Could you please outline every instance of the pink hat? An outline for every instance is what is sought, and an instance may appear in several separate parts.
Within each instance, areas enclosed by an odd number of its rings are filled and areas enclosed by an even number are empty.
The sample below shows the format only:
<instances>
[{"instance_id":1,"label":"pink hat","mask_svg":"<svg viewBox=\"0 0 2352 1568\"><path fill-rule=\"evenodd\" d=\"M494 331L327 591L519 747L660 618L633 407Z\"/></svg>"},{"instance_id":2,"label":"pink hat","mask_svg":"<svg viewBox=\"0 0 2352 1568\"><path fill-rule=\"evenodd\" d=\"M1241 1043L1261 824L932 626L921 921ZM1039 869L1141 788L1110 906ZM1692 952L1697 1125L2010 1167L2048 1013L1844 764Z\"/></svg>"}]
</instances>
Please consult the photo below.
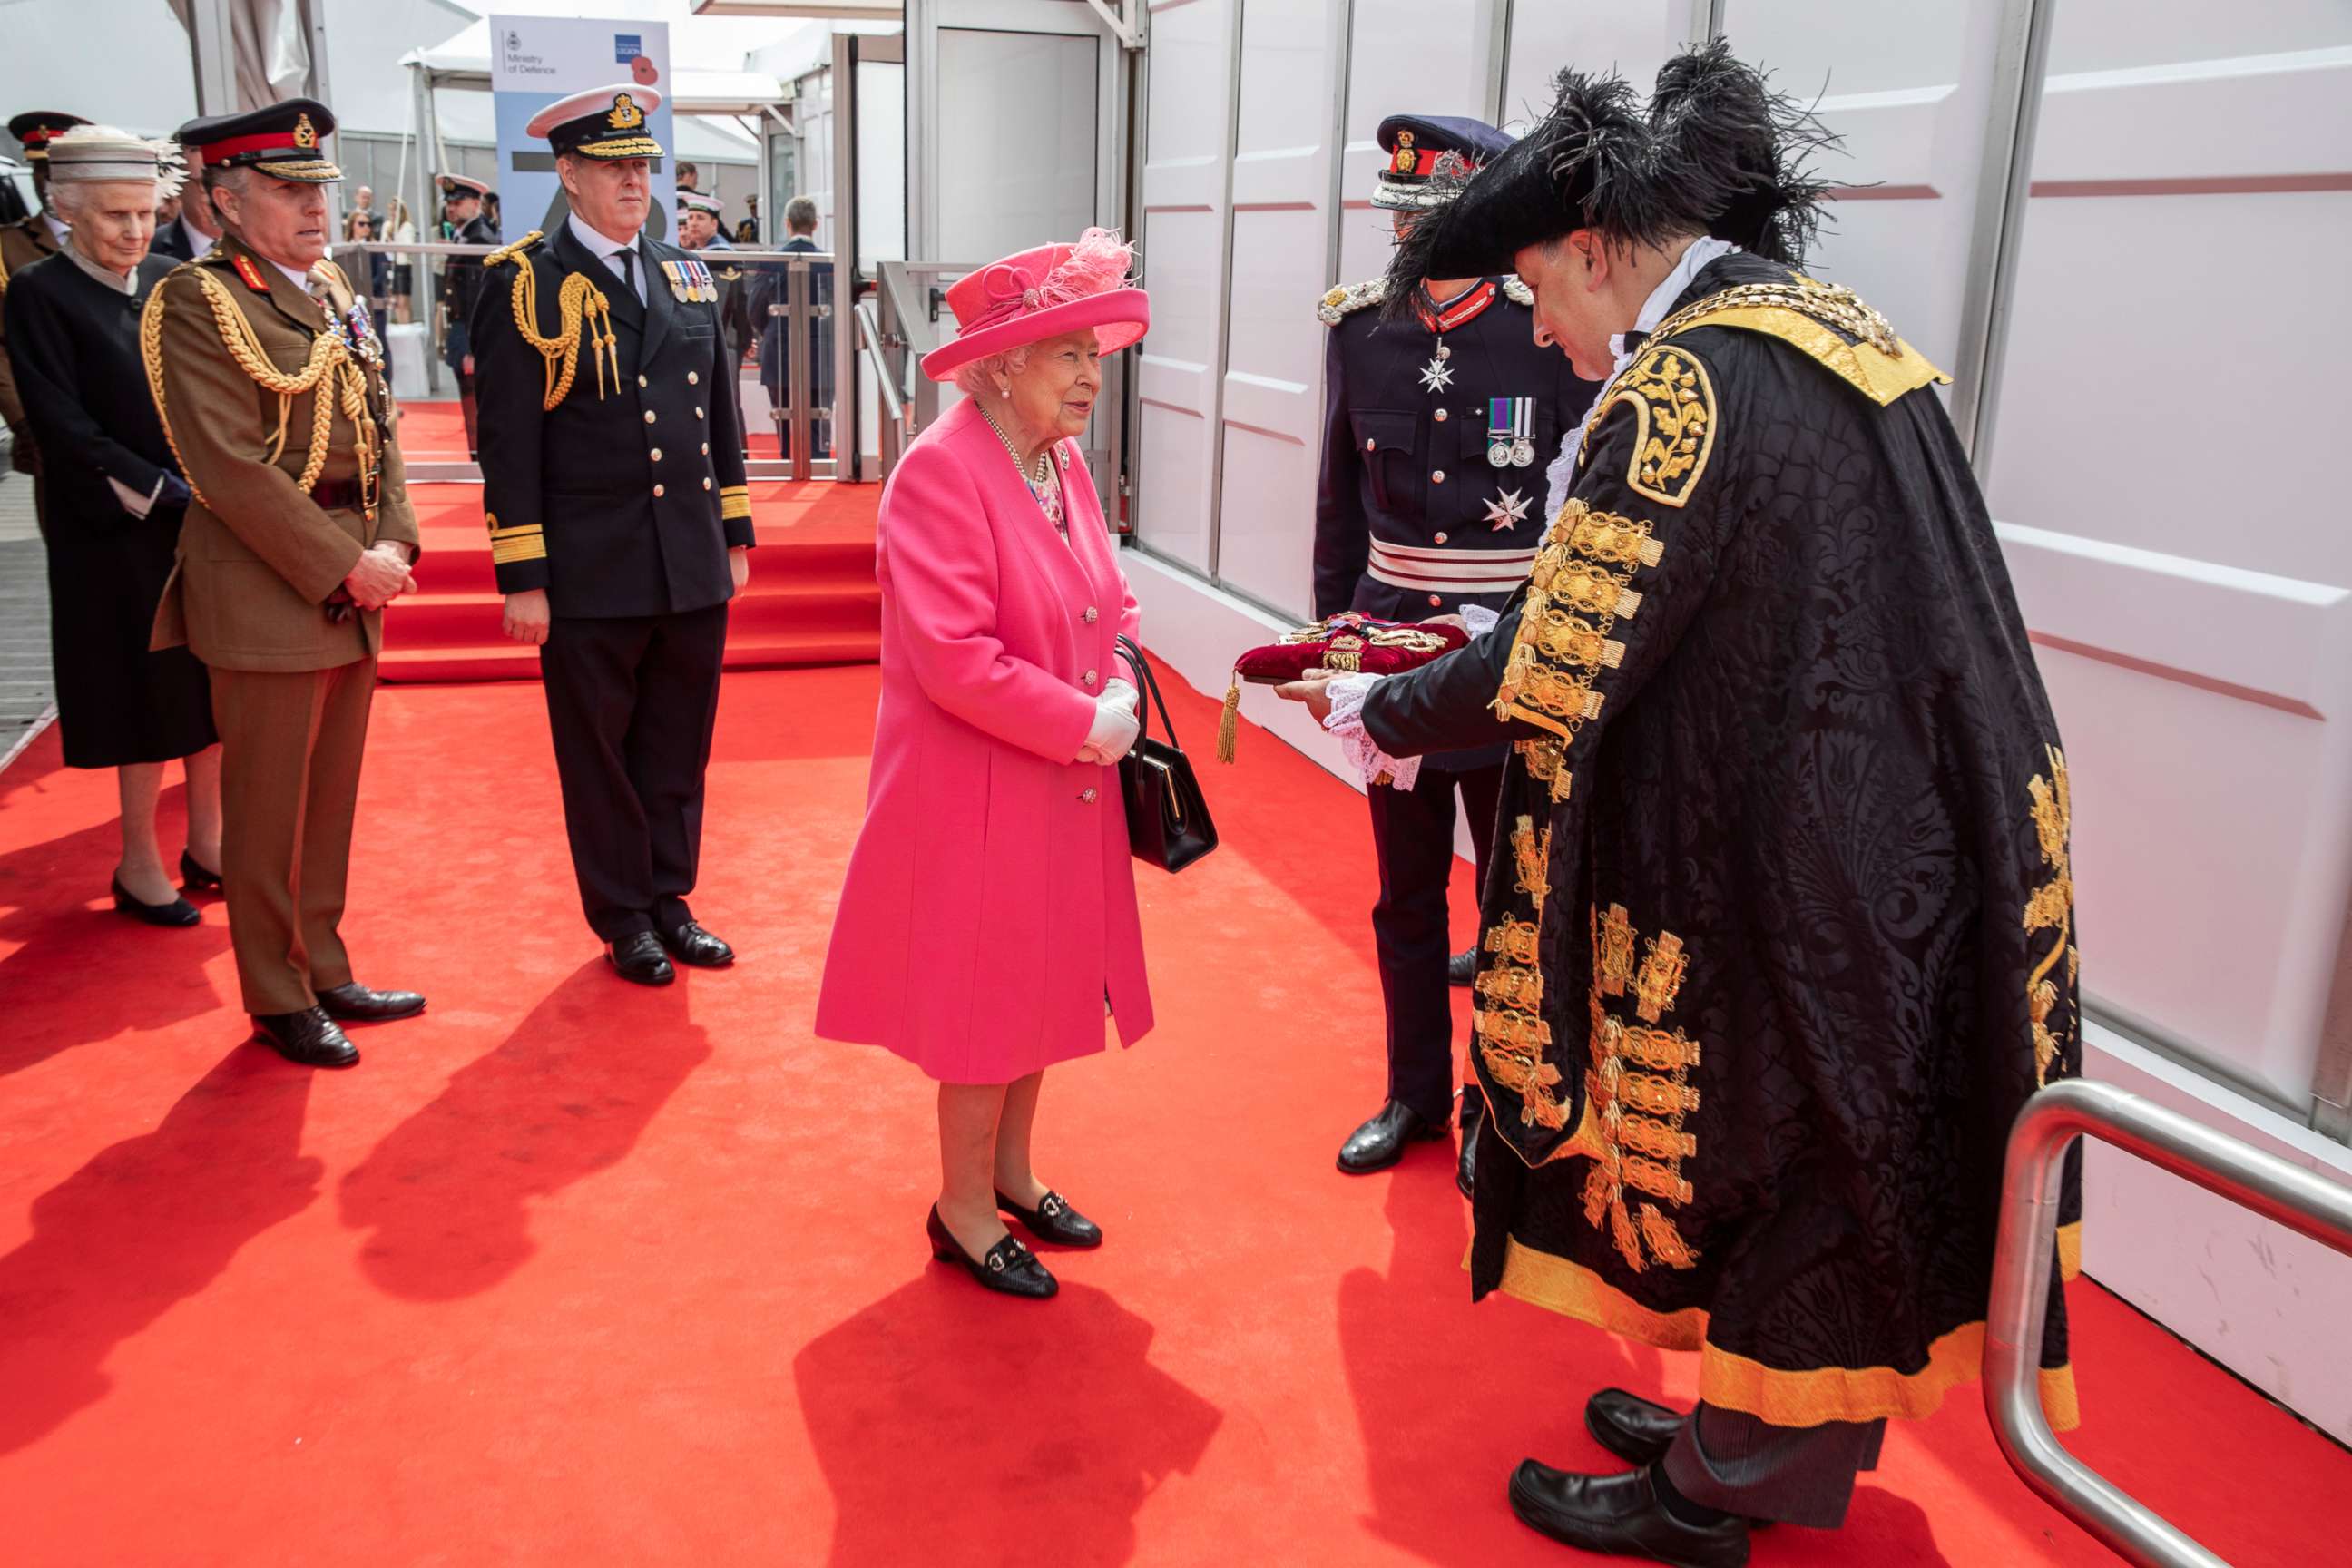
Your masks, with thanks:
<instances>
[{"instance_id":1,"label":"pink hat","mask_svg":"<svg viewBox=\"0 0 2352 1568\"><path fill-rule=\"evenodd\" d=\"M1025 344L1087 328L1097 329L1099 353L1108 354L1128 347L1146 335L1150 319L1148 294L1128 283L1133 251L1114 232L1097 227L1087 229L1076 245L1054 244L1014 254L962 278L947 290L947 300L958 321L959 336L923 357L922 372L933 381L942 381L966 363Z\"/></svg>"}]
</instances>

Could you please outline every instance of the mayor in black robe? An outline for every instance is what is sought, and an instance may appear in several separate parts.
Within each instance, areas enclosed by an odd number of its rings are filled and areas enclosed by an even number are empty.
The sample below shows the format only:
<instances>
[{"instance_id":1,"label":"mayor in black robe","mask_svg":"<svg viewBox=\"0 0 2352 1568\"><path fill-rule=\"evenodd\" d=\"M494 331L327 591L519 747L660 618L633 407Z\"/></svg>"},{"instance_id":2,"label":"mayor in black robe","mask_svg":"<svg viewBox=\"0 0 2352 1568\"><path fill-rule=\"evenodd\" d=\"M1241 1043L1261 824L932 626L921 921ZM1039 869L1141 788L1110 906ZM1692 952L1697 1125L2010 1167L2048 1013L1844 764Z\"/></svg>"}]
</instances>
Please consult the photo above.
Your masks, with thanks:
<instances>
[{"instance_id":1,"label":"mayor in black robe","mask_svg":"<svg viewBox=\"0 0 2352 1568\"><path fill-rule=\"evenodd\" d=\"M1581 1548L1694 1564L1746 1563L1749 1520L1836 1525L1889 1417L1924 1417L1979 1366L2008 1129L2038 1085L2080 1070L2065 759L1984 503L1933 384L1944 378L1863 301L1795 269L1820 188L1793 165L1818 132L1718 43L1669 63L1645 110L1621 81L1565 74L1552 115L1400 247L1389 293L1405 299L1414 278L1516 269L1536 288L1538 326L1573 350L1595 340L1596 279L1612 267L1656 285L1596 330L1618 365L1585 422L1570 494L1499 625L1462 651L1363 693L1361 734L1388 758L1511 742L1482 910L1474 1065L1492 1118L1475 1185L1472 1280L1661 1347L1700 1353L1700 1407L1691 1417L1610 1389L1586 1407L1592 1434L1637 1468L1618 1477L1570 1476L1529 1460L1512 1477L1511 1503L1528 1523ZM2076 1418L2059 1276L2073 1266L2071 1222L2053 1266L2042 1392L2056 1426ZM2080 1215L2070 1168L2061 1221Z\"/></svg>"}]
</instances>

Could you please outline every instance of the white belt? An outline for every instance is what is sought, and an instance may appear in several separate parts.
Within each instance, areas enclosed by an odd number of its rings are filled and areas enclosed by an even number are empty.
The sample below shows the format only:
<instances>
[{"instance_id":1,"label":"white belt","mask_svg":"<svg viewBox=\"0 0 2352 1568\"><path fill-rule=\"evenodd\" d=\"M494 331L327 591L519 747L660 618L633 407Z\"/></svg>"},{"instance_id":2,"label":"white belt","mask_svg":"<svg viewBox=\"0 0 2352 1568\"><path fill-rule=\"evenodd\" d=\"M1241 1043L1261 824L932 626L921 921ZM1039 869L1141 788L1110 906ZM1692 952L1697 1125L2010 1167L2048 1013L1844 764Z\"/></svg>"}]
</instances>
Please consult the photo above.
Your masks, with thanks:
<instances>
[{"instance_id":1,"label":"white belt","mask_svg":"<svg viewBox=\"0 0 2352 1568\"><path fill-rule=\"evenodd\" d=\"M1538 547L1502 551L1395 546L1375 540L1371 542L1368 574L1381 582L1404 589L1469 594L1507 592L1522 584L1530 573Z\"/></svg>"}]
</instances>

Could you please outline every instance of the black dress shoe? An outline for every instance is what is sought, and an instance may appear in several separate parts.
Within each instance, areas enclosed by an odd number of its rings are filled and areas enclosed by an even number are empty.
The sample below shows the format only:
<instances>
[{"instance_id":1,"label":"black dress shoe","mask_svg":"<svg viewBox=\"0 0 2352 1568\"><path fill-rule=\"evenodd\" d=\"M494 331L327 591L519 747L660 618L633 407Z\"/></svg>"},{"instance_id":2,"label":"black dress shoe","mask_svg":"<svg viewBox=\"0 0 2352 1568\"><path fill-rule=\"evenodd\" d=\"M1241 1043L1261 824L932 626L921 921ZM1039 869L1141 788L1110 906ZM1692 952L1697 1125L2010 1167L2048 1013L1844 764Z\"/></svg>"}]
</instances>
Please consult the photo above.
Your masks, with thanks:
<instances>
[{"instance_id":1,"label":"black dress shoe","mask_svg":"<svg viewBox=\"0 0 2352 1568\"><path fill-rule=\"evenodd\" d=\"M1009 1236L991 1248L982 1259L974 1260L947 1229L934 1205L927 1220L927 1230L936 1259L960 1263L977 1281L989 1289L1025 1299L1041 1300L1056 1295L1058 1281L1018 1239Z\"/></svg>"},{"instance_id":2,"label":"black dress shoe","mask_svg":"<svg viewBox=\"0 0 2352 1568\"><path fill-rule=\"evenodd\" d=\"M689 921L676 928L661 933L660 943L677 962L698 967L716 968L730 966L735 960L735 953L729 944L694 921Z\"/></svg>"},{"instance_id":3,"label":"black dress shoe","mask_svg":"<svg viewBox=\"0 0 2352 1568\"><path fill-rule=\"evenodd\" d=\"M1475 1165L1482 1139L1482 1129L1486 1119L1482 1103L1477 1114L1463 1123L1460 1135L1460 1147L1457 1163L1457 1187L1465 1198L1475 1197Z\"/></svg>"},{"instance_id":4,"label":"black dress shoe","mask_svg":"<svg viewBox=\"0 0 2352 1568\"><path fill-rule=\"evenodd\" d=\"M1034 1210L1017 1205L1000 1190L994 1194L1000 1210L1012 1215L1040 1240L1073 1248L1091 1248L1100 1246L1103 1235L1098 1226L1069 1205L1058 1193L1047 1190Z\"/></svg>"},{"instance_id":5,"label":"black dress shoe","mask_svg":"<svg viewBox=\"0 0 2352 1568\"><path fill-rule=\"evenodd\" d=\"M115 910L142 922L159 927L185 927L198 923L201 919L200 910L184 898L176 898L169 904L150 904L138 900L127 890L117 875L110 880Z\"/></svg>"},{"instance_id":6,"label":"black dress shoe","mask_svg":"<svg viewBox=\"0 0 2352 1568\"><path fill-rule=\"evenodd\" d=\"M1586 1403L1584 1419L1589 1434L1607 1450L1632 1464L1643 1467L1662 1460L1686 1421L1685 1415L1617 1389L1609 1388L1595 1393Z\"/></svg>"},{"instance_id":7,"label":"black dress shoe","mask_svg":"<svg viewBox=\"0 0 2352 1568\"><path fill-rule=\"evenodd\" d=\"M192 891L206 890L218 892L224 889L224 881L221 872L207 869L184 848L179 863L184 890Z\"/></svg>"},{"instance_id":8,"label":"black dress shoe","mask_svg":"<svg viewBox=\"0 0 2352 1568\"><path fill-rule=\"evenodd\" d=\"M1408 1142L1443 1139L1447 1130L1442 1122L1433 1123L1400 1101L1389 1100L1375 1115L1358 1127L1344 1142L1337 1160L1339 1169L1348 1173L1369 1173L1393 1166L1401 1160Z\"/></svg>"},{"instance_id":9,"label":"black dress shoe","mask_svg":"<svg viewBox=\"0 0 2352 1568\"><path fill-rule=\"evenodd\" d=\"M360 1054L335 1022L316 1006L293 1013L253 1016L255 1039L268 1045L285 1058L299 1065L327 1068L347 1068L357 1064Z\"/></svg>"},{"instance_id":10,"label":"black dress shoe","mask_svg":"<svg viewBox=\"0 0 2352 1568\"><path fill-rule=\"evenodd\" d=\"M426 999L420 994L404 991L374 991L352 982L317 992L320 1008L331 1018L342 1021L382 1022L412 1016L424 1011Z\"/></svg>"},{"instance_id":11,"label":"black dress shoe","mask_svg":"<svg viewBox=\"0 0 2352 1568\"><path fill-rule=\"evenodd\" d=\"M675 971L658 938L652 931L640 931L608 944L606 957L622 978L645 985L667 985L675 980Z\"/></svg>"},{"instance_id":12,"label":"black dress shoe","mask_svg":"<svg viewBox=\"0 0 2352 1568\"><path fill-rule=\"evenodd\" d=\"M1726 1515L1716 1524L1694 1525L1674 1516L1661 1500L1648 1468L1601 1477L1567 1474L1528 1458L1515 1470L1508 1487L1509 1504L1519 1520L1556 1541L1595 1553L1648 1559L1683 1568L1743 1568L1749 1561L1749 1530L1746 1520Z\"/></svg>"},{"instance_id":13,"label":"black dress shoe","mask_svg":"<svg viewBox=\"0 0 2352 1568\"><path fill-rule=\"evenodd\" d=\"M1466 987L1475 984L1476 948L1451 955L1448 963L1448 980L1451 986Z\"/></svg>"}]
</instances>

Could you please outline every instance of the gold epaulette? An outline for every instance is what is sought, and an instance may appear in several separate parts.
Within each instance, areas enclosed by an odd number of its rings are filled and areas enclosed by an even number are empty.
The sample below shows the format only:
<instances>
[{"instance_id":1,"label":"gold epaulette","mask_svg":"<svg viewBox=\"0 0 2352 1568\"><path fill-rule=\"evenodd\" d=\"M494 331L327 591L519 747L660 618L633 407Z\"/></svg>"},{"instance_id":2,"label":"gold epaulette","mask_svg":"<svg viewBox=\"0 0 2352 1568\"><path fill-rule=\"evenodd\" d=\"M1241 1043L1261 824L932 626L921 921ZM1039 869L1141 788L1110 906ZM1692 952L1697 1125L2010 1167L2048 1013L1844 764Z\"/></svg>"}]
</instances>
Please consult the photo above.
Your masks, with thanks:
<instances>
[{"instance_id":1,"label":"gold epaulette","mask_svg":"<svg viewBox=\"0 0 2352 1568\"><path fill-rule=\"evenodd\" d=\"M545 376L542 408L551 412L569 393L574 379L583 335L596 369L599 398L605 396L608 363L612 387L620 386L616 337L606 296L584 274L567 275L559 289L560 329L556 336L543 336L538 330L536 279L528 252L543 236L536 230L485 258L485 268L511 259L517 269L511 293L511 307L520 335L543 357Z\"/></svg>"},{"instance_id":2,"label":"gold epaulette","mask_svg":"<svg viewBox=\"0 0 2352 1568\"><path fill-rule=\"evenodd\" d=\"M1950 379L1893 331L1885 318L1850 290L1796 274L1789 281L1737 286L1698 300L1662 323L1650 340L1654 342L1701 326L1719 326L1757 332L1790 343L1881 406L1920 387Z\"/></svg>"},{"instance_id":3,"label":"gold epaulette","mask_svg":"<svg viewBox=\"0 0 2352 1568\"><path fill-rule=\"evenodd\" d=\"M486 268L520 257L544 238L541 231L532 230L518 240L497 250L483 258L483 265Z\"/></svg>"},{"instance_id":4,"label":"gold epaulette","mask_svg":"<svg viewBox=\"0 0 2352 1568\"><path fill-rule=\"evenodd\" d=\"M1381 304L1385 299L1385 279L1375 279L1362 282L1335 287L1321 297L1317 308L1317 315L1327 326L1337 326L1347 315L1367 307Z\"/></svg>"}]
</instances>

